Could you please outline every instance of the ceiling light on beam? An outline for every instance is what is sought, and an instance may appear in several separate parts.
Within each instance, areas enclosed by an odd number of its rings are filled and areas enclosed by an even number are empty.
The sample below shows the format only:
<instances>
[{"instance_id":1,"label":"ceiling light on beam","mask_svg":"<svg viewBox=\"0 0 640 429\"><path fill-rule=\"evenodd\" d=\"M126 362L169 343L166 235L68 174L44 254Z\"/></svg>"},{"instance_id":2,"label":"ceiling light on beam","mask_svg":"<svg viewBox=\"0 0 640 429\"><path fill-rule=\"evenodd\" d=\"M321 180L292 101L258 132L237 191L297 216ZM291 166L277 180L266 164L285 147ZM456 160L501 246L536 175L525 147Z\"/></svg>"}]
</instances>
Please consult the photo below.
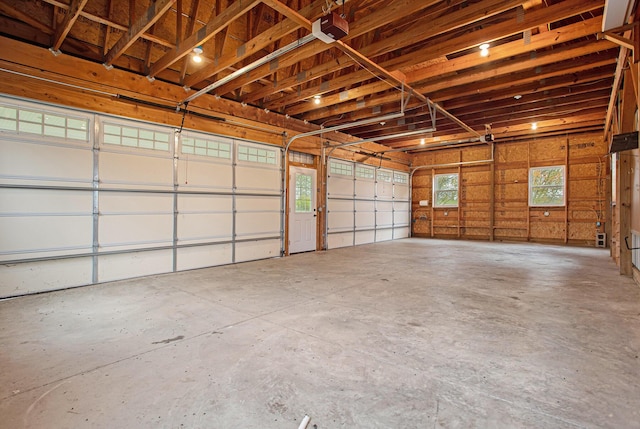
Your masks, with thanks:
<instances>
[{"instance_id":1,"label":"ceiling light on beam","mask_svg":"<svg viewBox=\"0 0 640 429\"><path fill-rule=\"evenodd\" d=\"M425 144L425 140L423 137L420 141L420 145L424 145Z\"/></svg>"},{"instance_id":2,"label":"ceiling light on beam","mask_svg":"<svg viewBox=\"0 0 640 429\"><path fill-rule=\"evenodd\" d=\"M316 95L312 98L314 98L314 103L318 105L321 103L321 97L320 95Z\"/></svg>"},{"instance_id":3,"label":"ceiling light on beam","mask_svg":"<svg viewBox=\"0 0 640 429\"><path fill-rule=\"evenodd\" d=\"M484 43L479 46L480 51L480 55L483 57L487 57L489 54L489 49L490 45L488 43Z\"/></svg>"},{"instance_id":4,"label":"ceiling light on beam","mask_svg":"<svg viewBox=\"0 0 640 429\"><path fill-rule=\"evenodd\" d=\"M537 127L537 122L536 124L535 122L531 124L531 129L533 130L537 130L538 126Z\"/></svg>"},{"instance_id":5,"label":"ceiling light on beam","mask_svg":"<svg viewBox=\"0 0 640 429\"><path fill-rule=\"evenodd\" d=\"M200 56L203 52L203 50L202 46L198 46L193 49L193 53L192 60L193 62L198 63L202 62L202 57Z\"/></svg>"}]
</instances>

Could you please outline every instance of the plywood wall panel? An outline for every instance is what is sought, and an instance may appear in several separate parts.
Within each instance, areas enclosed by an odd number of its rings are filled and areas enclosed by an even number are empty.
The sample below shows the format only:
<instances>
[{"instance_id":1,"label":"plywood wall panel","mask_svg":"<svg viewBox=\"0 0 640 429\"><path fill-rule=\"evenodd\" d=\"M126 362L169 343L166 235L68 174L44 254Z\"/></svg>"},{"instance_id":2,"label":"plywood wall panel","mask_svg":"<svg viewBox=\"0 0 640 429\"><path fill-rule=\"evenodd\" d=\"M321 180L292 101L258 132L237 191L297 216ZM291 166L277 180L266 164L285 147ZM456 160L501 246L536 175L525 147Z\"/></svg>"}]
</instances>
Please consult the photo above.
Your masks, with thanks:
<instances>
[{"instance_id":1,"label":"plywood wall panel","mask_svg":"<svg viewBox=\"0 0 640 429\"><path fill-rule=\"evenodd\" d=\"M457 167L437 168L437 173L460 171L459 205L461 210L459 218L456 210L448 209L449 216L445 218L441 209L433 211L433 233L435 237L445 237L458 236L458 229L462 238L488 236L492 229L496 240L525 240L586 245L595 245L596 221L607 222L605 210L609 203L606 199L606 161L607 147L600 133L552 137L495 144L494 174L491 178L491 165L461 165ZM530 166L566 165L567 207L528 207L529 192L528 177ZM481 161L490 157L489 147L480 146L472 148L449 149L414 157L414 165L431 165L440 163ZM431 199L431 167L414 174L412 196L416 204L419 199ZM413 230L415 234L431 234L431 207L425 210L414 203L413 208Z\"/></svg>"}]
</instances>

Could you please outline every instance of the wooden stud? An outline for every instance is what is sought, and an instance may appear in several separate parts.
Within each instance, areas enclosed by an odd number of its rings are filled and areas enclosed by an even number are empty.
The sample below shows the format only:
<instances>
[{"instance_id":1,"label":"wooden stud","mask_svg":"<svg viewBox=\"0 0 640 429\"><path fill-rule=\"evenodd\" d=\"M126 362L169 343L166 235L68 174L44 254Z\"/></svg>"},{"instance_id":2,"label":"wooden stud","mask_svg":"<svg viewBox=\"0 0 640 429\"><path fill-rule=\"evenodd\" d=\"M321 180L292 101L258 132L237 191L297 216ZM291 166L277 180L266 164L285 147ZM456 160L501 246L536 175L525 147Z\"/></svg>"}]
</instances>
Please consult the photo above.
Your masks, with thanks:
<instances>
[{"instance_id":1,"label":"wooden stud","mask_svg":"<svg viewBox=\"0 0 640 429\"><path fill-rule=\"evenodd\" d=\"M80 13L88 1L89 0L71 0L71 2L65 18L62 24L57 28L56 33L54 37L54 41L53 45L51 49L54 51L58 51L64 40L75 23L80 14Z\"/></svg>"},{"instance_id":2,"label":"wooden stud","mask_svg":"<svg viewBox=\"0 0 640 429\"><path fill-rule=\"evenodd\" d=\"M140 19L131 26L128 30L113 46L106 55L105 61L105 65L109 66L132 45L156 22L164 15L177 0L159 0L156 2L152 3Z\"/></svg>"}]
</instances>

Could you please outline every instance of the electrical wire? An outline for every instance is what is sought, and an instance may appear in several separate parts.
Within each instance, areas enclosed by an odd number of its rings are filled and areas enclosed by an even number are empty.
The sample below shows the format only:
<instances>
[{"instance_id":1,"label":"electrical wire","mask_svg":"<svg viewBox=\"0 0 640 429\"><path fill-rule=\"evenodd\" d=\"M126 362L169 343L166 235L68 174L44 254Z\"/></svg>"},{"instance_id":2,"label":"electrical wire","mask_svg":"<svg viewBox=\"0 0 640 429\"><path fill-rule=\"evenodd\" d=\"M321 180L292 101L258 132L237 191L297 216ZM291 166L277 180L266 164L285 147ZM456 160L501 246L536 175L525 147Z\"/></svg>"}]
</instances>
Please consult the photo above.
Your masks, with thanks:
<instances>
[{"instance_id":1,"label":"electrical wire","mask_svg":"<svg viewBox=\"0 0 640 429\"><path fill-rule=\"evenodd\" d=\"M183 113L180 127L178 131L178 134L181 134L183 129L184 124L187 111L189 102L188 101L184 103Z\"/></svg>"}]
</instances>

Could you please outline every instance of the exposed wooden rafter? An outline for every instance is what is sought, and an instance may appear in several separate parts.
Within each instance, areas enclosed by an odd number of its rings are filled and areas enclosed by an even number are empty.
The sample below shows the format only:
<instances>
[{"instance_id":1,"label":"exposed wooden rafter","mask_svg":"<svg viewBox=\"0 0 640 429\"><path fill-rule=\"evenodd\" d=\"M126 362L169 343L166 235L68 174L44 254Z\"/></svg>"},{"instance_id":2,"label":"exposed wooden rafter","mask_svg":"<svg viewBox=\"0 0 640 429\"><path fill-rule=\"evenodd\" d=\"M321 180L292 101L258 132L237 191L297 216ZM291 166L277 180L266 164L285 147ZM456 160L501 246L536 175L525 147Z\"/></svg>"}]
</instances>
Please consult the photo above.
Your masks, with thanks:
<instances>
[{"instance_id":1,"label":"exposed wooden rafter","mask_svg":"<svg viewBox=\"0 0 640 429\"><path fill-rule=\"evenodd\" d=\"M159 0L152 3L140 19L133 24L129 29L114 45L107 54L105 60L105 66L110 67L117 58L121 55L134 43L138 40L140 36L148 30L155 22L159 20L177 0Z\"/></svg>"}]
</instances>

